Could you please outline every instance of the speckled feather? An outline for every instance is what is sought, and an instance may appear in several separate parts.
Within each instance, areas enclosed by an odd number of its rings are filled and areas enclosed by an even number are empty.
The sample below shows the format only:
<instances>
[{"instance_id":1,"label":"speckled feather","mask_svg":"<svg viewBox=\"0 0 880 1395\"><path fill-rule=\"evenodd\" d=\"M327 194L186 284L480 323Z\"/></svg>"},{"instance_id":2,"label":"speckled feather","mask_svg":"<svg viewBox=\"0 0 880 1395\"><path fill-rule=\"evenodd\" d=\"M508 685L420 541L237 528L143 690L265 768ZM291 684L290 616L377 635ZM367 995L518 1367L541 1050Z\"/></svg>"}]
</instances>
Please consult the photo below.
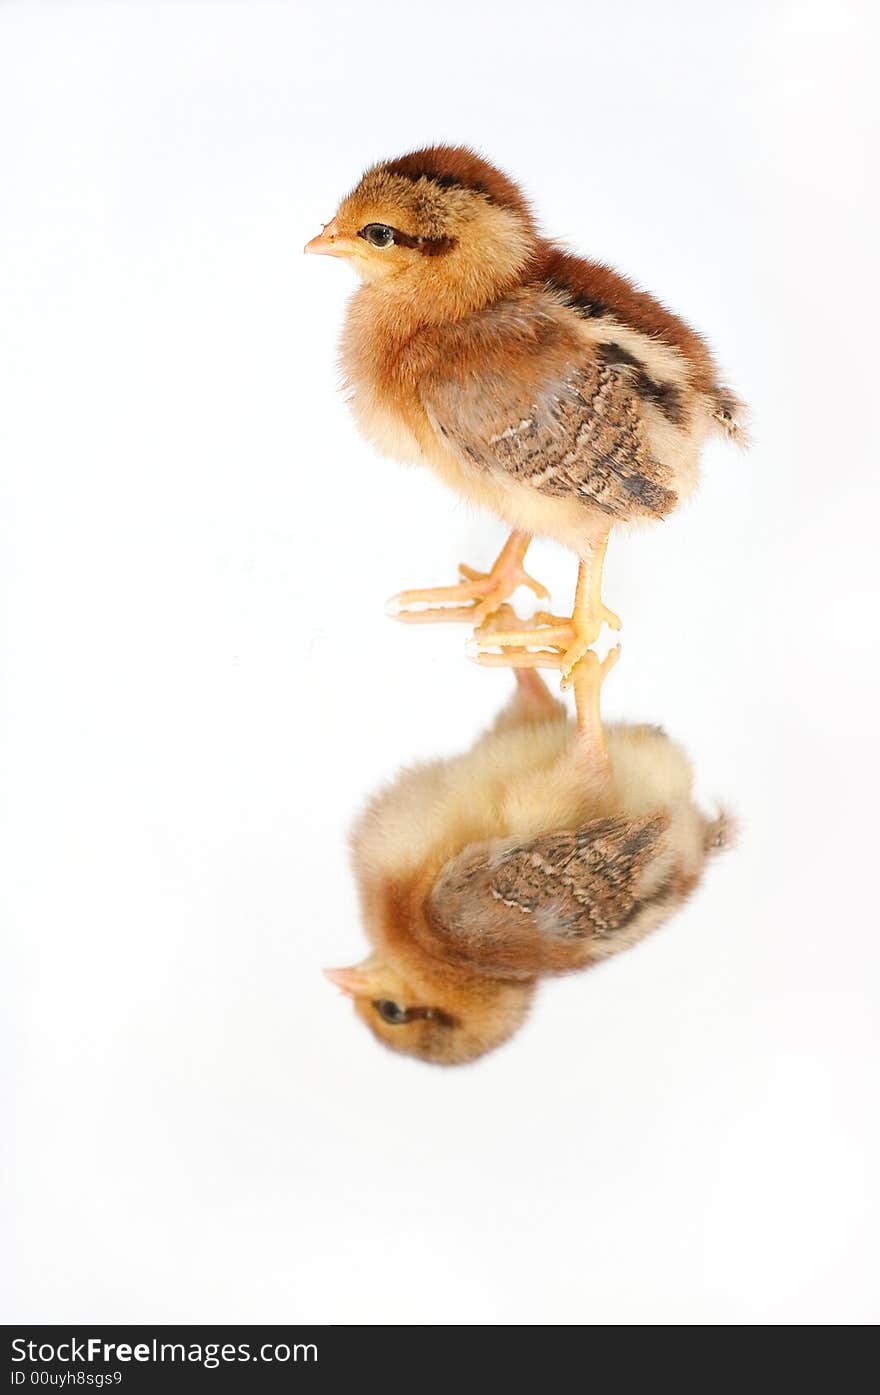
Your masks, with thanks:
<instances>
[{"instance_id":1,"label":"speckled feather","mask_svg":"<svg viewBox=\"0 0 880 1395\"><path fill-rule=\"evenodd\" d=\"M432 929L443 948L492 973L528 976L542 972L562 972L583 965L594 953L592 941L610 937L627 926L641 910L641 872L658 852L670 818L660 814L633 820L620 817L595 820L578 829L545 834L528 841L514 839L468 847L443 869L431 894L428 914ZM645 891L645 900L656 897L656 886Z\"/></svg>"},{"instance_id":2,"label":"speckled feather","mask_svg":"<svg viewBox=\"0 0 880 1395\"><path fill-rule=\"evenodd\" d=\"M663 516L675 506L677 494L667 486L673 472L650 452L637 394L624 375L598 356L581 352L577 363L570 363L563 372L541 374L539 365L531 364L536 381L530 397L524 396L520 384L485 367L479 381L472 376L437 380L423 388L422 397L433 426L471 462L553 497L574 497L612 517Z\"/></svg>"}]
</instances>

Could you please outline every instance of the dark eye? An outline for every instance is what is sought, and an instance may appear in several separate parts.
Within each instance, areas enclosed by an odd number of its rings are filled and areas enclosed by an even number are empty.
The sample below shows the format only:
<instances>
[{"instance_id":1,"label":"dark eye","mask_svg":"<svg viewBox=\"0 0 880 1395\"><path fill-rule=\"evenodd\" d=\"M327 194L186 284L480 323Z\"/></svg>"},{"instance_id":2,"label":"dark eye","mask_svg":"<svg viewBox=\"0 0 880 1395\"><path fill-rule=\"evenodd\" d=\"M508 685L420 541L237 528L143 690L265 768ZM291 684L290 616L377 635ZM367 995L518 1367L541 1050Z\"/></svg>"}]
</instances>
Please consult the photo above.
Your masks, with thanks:
<instances>
[{"instance_id":1,"label":"dark eye","mask_svg":"<svg viewBox=\"0 0 880 1395\"><path fill-rule=\"evenodd\" d=\"M379 1000L373 1004L382 1019L390 1025L403 1025L411 1019L408 1010L391 1000Z\"/></svg>"},{"instance_id":2,"label":"dark eye","mask_svg":"<svg viewBox=\"0 0 880 1395\"><path fill-rule=\"evenodd\" d=\"M370 223L360 230L359 235L376 248L386 248L394 242L394 230L390 226L377 223Z\"/></svg>"}]
</instances>

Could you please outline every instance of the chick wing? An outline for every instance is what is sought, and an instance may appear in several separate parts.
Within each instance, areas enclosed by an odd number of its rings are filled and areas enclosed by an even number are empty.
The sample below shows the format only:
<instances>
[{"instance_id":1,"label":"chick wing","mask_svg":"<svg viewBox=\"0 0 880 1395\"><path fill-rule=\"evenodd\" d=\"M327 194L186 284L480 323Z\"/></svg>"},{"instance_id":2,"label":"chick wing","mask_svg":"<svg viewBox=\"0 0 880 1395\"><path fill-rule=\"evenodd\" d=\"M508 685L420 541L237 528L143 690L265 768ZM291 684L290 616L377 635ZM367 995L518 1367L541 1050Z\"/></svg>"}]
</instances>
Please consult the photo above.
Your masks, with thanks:
<instances>
[{"instance_id":1,"label":"chick wing","mask_svg":"<svg viewBox=\"0 0 880 1395\"><path fill-rule=\"evenodd\" d=\"M527 841L518 838L499 840L469 846L443 868L428 899L428 920L437 950L493 976L519 978L580 967L595 955L596 941L607 940L624 930L648 903L667 892L663 882L644 895L641 891L642 871L658 852L669 821L668 813L635 819L617 817L595 820L576 830L549 833Z\"/></svg>"},{"instance_id":2,"label":"chick wing","mask_svg":"<svg viewBox=\"0 0 880 1395\"><path fill-rule=\"evenodd\" d=\"M616 519L665 515L675 506L677 495L669 486L672 471L650 452L640 399L625 360L606 352L607 346L585 342L567 322L570 313L551 298L522 292L448 328L444 351L418 385L422 404L437 435L467 464L550 496L576 498Z\"/></svg>"}]
</instances>

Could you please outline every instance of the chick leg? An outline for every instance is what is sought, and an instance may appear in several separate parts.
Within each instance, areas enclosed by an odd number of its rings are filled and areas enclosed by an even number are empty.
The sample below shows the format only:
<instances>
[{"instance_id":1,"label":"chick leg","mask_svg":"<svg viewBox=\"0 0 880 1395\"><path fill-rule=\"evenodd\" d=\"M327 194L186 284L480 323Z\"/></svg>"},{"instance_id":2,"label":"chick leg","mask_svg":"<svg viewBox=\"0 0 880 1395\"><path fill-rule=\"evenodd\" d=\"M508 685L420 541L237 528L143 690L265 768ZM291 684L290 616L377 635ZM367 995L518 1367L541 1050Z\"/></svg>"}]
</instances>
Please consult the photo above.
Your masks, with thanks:
<instances>
[{"instance_id":1,"label":"chick leg","mask_svg":"<svg viewBox=\"0 0 880 1395\"><path fill-rule=\"evenodd\" d=\"M595 651L589 649L575 667L572 677L577 718L577 753L591 776L610 776L610 770L601 718L601 692L605 679L621 657L619 643L600 661ZM496 718L495 729L520 725L524 722L543 722L559 717L565 710L561 702L554 698L534 666L525 667L514 661L522 656L523 651L508 651L517 682L517 693L513 703ZM536 655L526 655L526 659L537 659Z\"/></svg>"},{"instance_id":2,"label":"chick leg","mask_svg":"<svg viewBox=\"0 0 880 1395\"><path fill-rule=\"evenodd\" d=\"M459 570L462 579L458 585L403 591L387 602L387 612L405 623L429 623L461 621L479 624L498 611L505 600L521 585L528 586L540 600L548 597L547 589L524 570L523 563L531 538L526 532L513 531L488 574L461 564ZM424 604L427 609L411 609Z\"/></svg>"},{"instance_id":3,"label":"chick leg","mask_svg":"<svg viewBox=\"0 0 880 1395\"><path fill-rule=\"evenodd\" d=\"M564 703L552 695L536 667L513 667L513 673L516 685L516 691L508 703L495 720L494 729L498 730L526 725L539 724L562 717L565 713ZM510 604L503 604L492 621L497 628L519 629L522 623ZM507 654L511 656L522 651L507 650Z\"/></svg>"},{"instance_id":4,"label":"chick leg","mask_svg":"<svg viewBox=\"0 0 880 1395\"><path fill-rule=\"evenodd\" d=\"M530 629L504 630L484 625L477 632L469 648L472 657L484 666L551 667L561 670L564 688L569 685L573 671L597 638L605 621L614 629L622 627L619 617L605 606L601 598L601 579L608 537L606 529L596 536L593 547L581 557L573 612L570 618L539 613L535 618L540 624ZM507 648L521 651L507 655Z\"/></svg>"},{"instance_id":5,"label":"chick leg","mask_svg":"<svg viewBox=\"0 0 880 1395\"><path fill-rule=\"evenodd\" d=\"M574 669L572 680L574 689L578 734L581 749L594 764L607 765L607 755L600 711L601 690L605 679L620 657L620 644L609 651L604 660L600 662L594 650L588 651Z\"/></svg>"},{"instance_id":6,"label":"chick leg","mask_svg":"<svg viewBox=\"0 0 880 1395\"><path fill-rule=\"evenodd\" d=\"M514 670L517 687L517 700L523 710L545 717L555 715L563 709L561 703L554 697L536 669L519 668Z\"/></svg>"}]
</instances>

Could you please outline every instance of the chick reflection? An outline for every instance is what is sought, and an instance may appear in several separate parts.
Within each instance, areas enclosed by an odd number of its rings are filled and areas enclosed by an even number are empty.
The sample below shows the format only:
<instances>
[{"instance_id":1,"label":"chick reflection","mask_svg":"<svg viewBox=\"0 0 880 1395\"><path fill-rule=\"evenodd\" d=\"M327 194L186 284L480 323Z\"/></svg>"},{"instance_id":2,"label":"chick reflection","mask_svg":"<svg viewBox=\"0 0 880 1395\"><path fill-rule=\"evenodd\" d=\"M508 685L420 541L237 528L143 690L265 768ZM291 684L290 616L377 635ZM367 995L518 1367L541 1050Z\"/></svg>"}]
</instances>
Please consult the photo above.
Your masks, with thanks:
<instances>
[{"instance_id":1,"label":"chick reflection","mask_svg":"<svg viewBox=\"0 0 880 1395\"><path fill-rule=\"evenodd\" d=\"M510 1038L524 1020L540 977L583 969L631 946L667 919L697 886L707 857L728 842L730 823L725 814L709 819L692 800L692 769L683 749L656 726L613 724L603 730L599 717L599 688L619 653L614 649L602 665L591 650L574 671L578 721L573 722L533 668L515 669L517 691L489 730L463 755L407 770L371 801L351 833L354 865L372 955L357 967L327 971L327 976L353 999L356 1012L385 1045L430 1062L452 1064L471 1061Z\"/></svg>"}]
</instances>

